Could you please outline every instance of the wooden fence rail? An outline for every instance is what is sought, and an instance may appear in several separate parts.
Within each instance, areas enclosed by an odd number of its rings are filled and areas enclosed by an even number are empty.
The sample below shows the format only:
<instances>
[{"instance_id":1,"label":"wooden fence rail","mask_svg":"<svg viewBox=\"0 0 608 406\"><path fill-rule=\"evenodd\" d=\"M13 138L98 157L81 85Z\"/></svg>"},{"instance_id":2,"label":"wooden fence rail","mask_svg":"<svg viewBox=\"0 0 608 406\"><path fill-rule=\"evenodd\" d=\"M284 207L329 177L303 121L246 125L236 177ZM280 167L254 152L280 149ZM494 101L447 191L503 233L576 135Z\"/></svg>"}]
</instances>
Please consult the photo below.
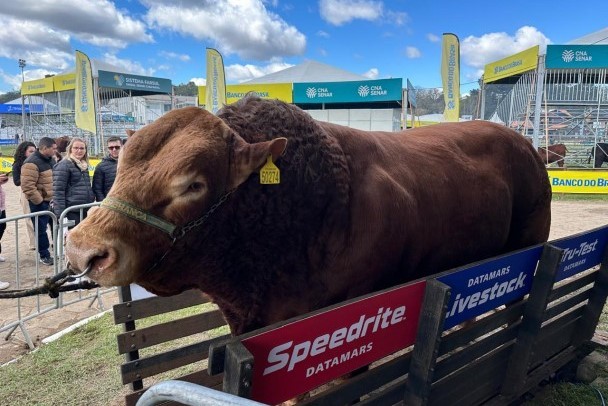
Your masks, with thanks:
<instances>
[{"instance_id":1,"label":"wooden fence rail","mask_svg":"<svg viewBox=\"0 0 608 406\"><path fill-rule=\"evenodd\" d=\"M299 402L304 405L346 404L356 402L366 405L382 405L400 403L410 405L507 405L538 386L540 382L567 365L574 365L594 349L592 338L608 294L608 248L603 248L602 264L560 281L557 277L565 251L551 244L545 244L535 273L530 293L524 297L462 326L445 331L444 326L451 288L433 277L427 281L414 345L373 363L364 371L348 379L335 381L314 390ZM133 405L144 391L143 379L173 368L209 358L208 369L189 374L178 379L196 383L243 397L250 397L252 393L252 377L256 367L255 359L242 342L248 337L232 337L225 335L141 357L139 351L179 338L210 330L225 323L216 309L182 319L137 329L135 324L140 319L208 302L202 294L190 291L174 297L131 301L128 289L123 289L123 302L115 307L115 322L125 326L125 332L118 335L118 348L127 358L121 368L123 383L132 385L133 392L126 396L126 405ZM290 320L280 324L293 323L298 320Z\"/></svg>"}]
</instances>

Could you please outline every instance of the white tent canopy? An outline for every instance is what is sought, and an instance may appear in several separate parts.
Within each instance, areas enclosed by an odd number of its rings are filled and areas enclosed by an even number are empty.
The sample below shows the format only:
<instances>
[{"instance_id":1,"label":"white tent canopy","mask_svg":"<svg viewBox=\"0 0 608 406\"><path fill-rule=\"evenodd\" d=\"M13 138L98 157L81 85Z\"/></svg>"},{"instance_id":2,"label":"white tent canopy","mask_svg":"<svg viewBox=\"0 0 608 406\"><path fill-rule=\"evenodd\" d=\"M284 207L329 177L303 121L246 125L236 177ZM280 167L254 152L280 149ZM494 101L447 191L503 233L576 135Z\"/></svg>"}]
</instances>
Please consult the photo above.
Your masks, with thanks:
<instances>
[{"instance_id":1,"label":"white tent canopy","mask_svg":"<svg viewBox=\"0 0 608 406\"><path fill-rule=\"evenodd\" d=\"M257 78L244 82L244 84L290 83L321 82L333 82L354 81L369 80L369 78L346 71L329 65L310 60L298 65Z\"/></svg>"}]
</instances>

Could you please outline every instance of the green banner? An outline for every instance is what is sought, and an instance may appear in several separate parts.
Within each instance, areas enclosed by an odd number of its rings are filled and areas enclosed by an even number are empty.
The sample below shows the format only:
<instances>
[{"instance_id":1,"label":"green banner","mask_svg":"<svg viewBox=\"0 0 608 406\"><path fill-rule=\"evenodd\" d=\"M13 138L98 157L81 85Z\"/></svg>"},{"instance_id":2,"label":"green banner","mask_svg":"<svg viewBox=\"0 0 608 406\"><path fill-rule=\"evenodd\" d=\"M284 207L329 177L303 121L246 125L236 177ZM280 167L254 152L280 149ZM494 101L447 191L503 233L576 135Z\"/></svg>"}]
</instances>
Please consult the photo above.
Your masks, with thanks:
<instances>
[{"instance_id":1,"label":"green banner","mask_svg":"<svg viewBox=\"0 0 608 406\"><path fill-rule=\"evenodd\" d=\"M589 68L608 68L608 45L548 45L545 66L550 69Z\"/></svg>"},{"instance_id":2,"label":"green banner","mask_svg":"<svg viewBox=\"0 0 608 406\"><path fill-rule=\"evenodd\" d=\"M159 78L104 71L99 70L99 87L114 88L129 90L133 90L144 91L154 93L160 93L171 94L172 90L172 84L170 79Z\"/></svg>"},{"instance_id":3,"label":"green banner","mask_svg":"<svg viewBox=\"0 0 608 406\"><path fill-rule=\"evenodd\" d=\"M302 104L309 103L346 103L367 102L390 101L401 101L402 95L402 78L396 79L387 79L363 81L334 82L300 83L293 83L293 102Z\"/></svg>"}]
</instances>

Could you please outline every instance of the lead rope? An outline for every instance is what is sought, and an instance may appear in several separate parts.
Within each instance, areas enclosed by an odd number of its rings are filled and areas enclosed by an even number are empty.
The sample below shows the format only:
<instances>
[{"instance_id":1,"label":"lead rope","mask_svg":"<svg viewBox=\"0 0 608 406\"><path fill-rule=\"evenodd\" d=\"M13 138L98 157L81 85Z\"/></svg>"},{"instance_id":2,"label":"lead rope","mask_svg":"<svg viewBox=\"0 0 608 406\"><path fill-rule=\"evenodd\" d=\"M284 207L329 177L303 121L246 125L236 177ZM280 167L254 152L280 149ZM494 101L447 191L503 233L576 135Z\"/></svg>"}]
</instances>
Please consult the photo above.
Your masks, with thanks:
<instances>
[{"instance_id":1,"label":"lead rope","mask_svg":"<svg viewBox=\"0 0 608 406\"><path fill-rule=\"evenodd\" d=\"M52 298L57 298L60 292L72 291L84 289L92 289L100 287L97 283L89 280L81 281L75 284L64 285L69 282L73 282L90 272L92 266L88 266L81 274L75 275L68 269L65 270L51 277L46 278L43 285L36 288L29 289L7 290L0 292L0 299L12 299L44 294L48 294Z\"/></svg>"}]
</instances>

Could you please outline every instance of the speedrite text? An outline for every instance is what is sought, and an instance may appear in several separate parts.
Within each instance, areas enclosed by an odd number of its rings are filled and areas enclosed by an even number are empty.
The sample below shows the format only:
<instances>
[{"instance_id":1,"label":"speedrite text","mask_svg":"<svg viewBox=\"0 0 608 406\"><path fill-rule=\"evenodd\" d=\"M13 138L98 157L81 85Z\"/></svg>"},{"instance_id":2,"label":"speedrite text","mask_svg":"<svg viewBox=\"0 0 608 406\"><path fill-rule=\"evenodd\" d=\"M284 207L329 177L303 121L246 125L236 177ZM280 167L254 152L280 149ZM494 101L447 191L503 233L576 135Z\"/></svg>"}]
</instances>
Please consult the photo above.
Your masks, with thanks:
<instances>
[{"instance_id":1,"label":"speedrite text","mask_svg":"<svg viewBox=\"0 0 608 406\"><path fill-rule=\"evenodd\" d=\"M406 320L406 306L401 306L394 309L380 307L375 315L369 316L364 314L354 323L349 326L339 328L330 333L320 335L313 339L294 344L294 341L285 342L276 346L270 350L266 361L269 366L265 368L263 375L267 375L286 368L291 372L298 363L305 361L310 357L314 357L322 354L329 350L334 350L354 341L368 336L369 341L354 348L351 344L344 352L321 363L316 363L314 367L309 367L307 371L308 376L347 361L372 350L374 344L371 340L376 333Z\"/></svg>"}]
</instances>

